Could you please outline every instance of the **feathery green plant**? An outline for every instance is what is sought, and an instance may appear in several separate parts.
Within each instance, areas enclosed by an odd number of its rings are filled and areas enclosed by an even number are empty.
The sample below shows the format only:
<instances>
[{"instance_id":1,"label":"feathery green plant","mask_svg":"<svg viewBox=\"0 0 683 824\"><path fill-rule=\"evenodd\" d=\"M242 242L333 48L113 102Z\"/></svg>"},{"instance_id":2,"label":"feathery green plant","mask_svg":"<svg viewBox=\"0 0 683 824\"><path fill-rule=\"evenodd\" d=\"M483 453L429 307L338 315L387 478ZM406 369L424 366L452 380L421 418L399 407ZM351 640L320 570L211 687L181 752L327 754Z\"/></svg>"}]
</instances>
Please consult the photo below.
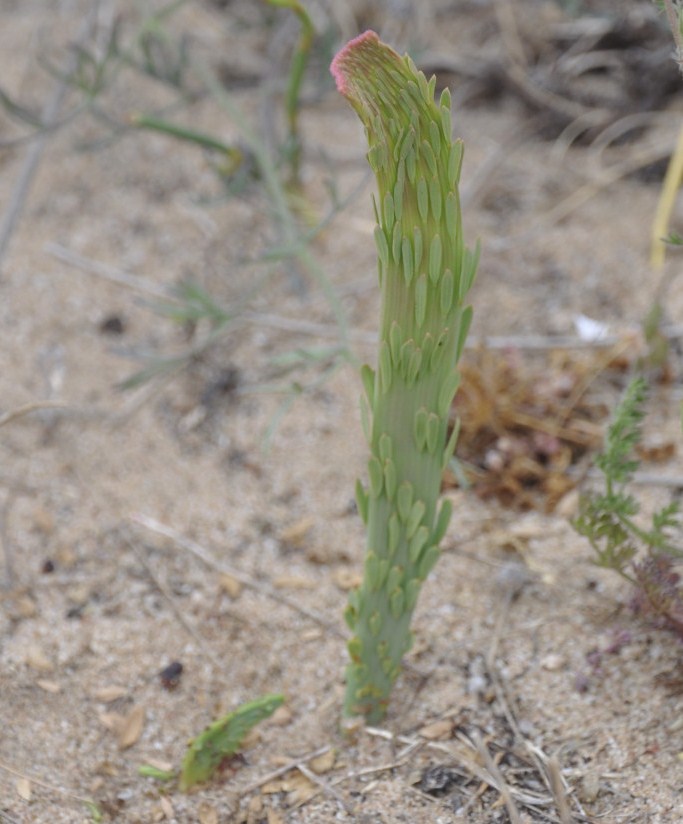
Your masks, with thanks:
<instances>
[{"instance_id":1,"label":"feathery green plant","mask_svg":"<svg viewBox=\"0 0 683 824\"><path fill-rule=\"evenodd\" d=\"M437 509L442 473L455 448L456 430L446 444L449 410L460 379L456 365L463 349L471 318L471 308L463 303L475 275L479 252L470 253L464 246L458 188L463 150L462 141L452 141L450 95L447 89L435 103L435 76L428 81L408 56L401 57L370 30L349 42L337 55L330 66L340 92L348 99L364 124L369 145L368 160L376 176L379 196L375 203L379 280L382 301L377 371L363 366L362 418L371 453L368 465L369 484L367 491L359 481L355 490L359 511L368 529L363 584L351 594L344 618L355 635L350 642L345 712L377 723L383 716L404 655L411 646L410 624L420 588L436 562L452 509L447 500Z\"/></svg>"},{"instance_id":2,"label":"feathery green plant","mask_svg":"<svg viewBox=\"0 0 683 824\"><path fill-rule=\"evenodd\" d=\"M596 555L595 562L599 566L613 570L636 587L636 602L683 635L683 595L673 563L683 556L681 549L672 542L671 531L680 528L678 503L674 501L653 513L650 529L639 526L634 519L640 511L639 503L629 490L633 475L640 463L632 456L640 439L647 389L644 379L636 378L629 385L615 412L606 436L604 450L596 459L596 465L604 477L604 491L585 495L581 500L579 517L572 524L578 533L588 539Z\"/></svg>"}]
</instances>

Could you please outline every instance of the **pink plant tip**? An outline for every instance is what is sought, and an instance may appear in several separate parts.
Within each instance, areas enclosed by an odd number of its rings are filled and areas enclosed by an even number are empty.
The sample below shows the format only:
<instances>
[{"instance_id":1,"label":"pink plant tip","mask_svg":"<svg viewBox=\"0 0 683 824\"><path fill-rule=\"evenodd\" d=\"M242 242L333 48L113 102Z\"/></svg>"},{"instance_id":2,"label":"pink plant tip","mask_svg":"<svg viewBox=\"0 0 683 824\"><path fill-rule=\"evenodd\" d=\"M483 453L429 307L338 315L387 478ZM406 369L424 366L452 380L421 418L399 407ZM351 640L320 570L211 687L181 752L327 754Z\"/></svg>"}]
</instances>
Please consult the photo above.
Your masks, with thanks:
<instances>
[{"instance_id":1,"label":"pink plant tip","mask_svg":"<svg viewBox=\"0 0 683 824\"><path fill-rule=\"evenodd\" d=\"M335 80L338 91L343 95L348 96L347 76L345 70L345 63L348 58L353 56L356 49L369 41L379 43L379 37L377 33L372 30L367 30L349 41L335 56L332 61L330 68L331 73Z\"/></svg>"}]
</instances>

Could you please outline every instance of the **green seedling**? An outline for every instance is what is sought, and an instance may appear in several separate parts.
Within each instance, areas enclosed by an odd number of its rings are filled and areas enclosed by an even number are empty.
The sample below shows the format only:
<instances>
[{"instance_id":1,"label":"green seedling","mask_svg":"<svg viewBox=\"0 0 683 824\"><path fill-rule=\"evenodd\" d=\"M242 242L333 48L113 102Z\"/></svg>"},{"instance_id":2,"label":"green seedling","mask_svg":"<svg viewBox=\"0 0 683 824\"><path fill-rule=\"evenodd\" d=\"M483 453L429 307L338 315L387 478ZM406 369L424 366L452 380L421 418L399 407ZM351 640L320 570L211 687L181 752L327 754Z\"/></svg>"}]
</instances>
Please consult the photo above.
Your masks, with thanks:
<instances>
[{"instance_id":1,"label":"green seedling","mask_svg":"<svg viewBox=\"0 0 683 824\"><path fill-rule=\"evenodd\" d=\"M411 646L410 623L421 586L438 559L440 543L450 520L451 506L447 500L437 509L443 470L453 454L458 431L448 434L449 411L460 379L457 366L471 322L471 308L464 303L475 276L479 252L470 253L464 246L458 188L463 151L462 141L451 139L451 100L447 89L435 103L435 76L428 81L408 56L401 57L372 32L366 32L347 44L334 59L331 70L340 92L347 98L363 122L369 145L368 159L376 177L378 192L375 207L381 312L377 370L364 366L361 372L365 393L361 400L362 420L370 448L367 488L359 481L356 490L358 509L368 529L363 584L351 594L344 617L354 635L349 644L345 714L363 716L373 724L384 716L393 684L399 674L402 658Z\"/></svg>"},{"instance_id":2,"label":"green seedling","mask_svg":"<svg viewBox=\"0 0 683 824\"><path fill-rule=\"evenodd\" d=\"M641 432L647 389L644 379L638 377L630 383L608 428L604 450L596 459L595 464L604 477L604 491L584 496L581 502L580 514L573 524L577 531L588 539L596 554L596 563L600 566L612 569L635 584L636 580L628 568L643 547L648 553L665 553L678 556L679 551L671 542L668 531L677 524L677 505L675 501L653 515L651 529L645 529L634 520L641 508L629 489L639 463L634 457L634 451L641 438Z\"/></svg>"},{"instance_id":3,"label":"green seedling","mask_svg":"<svg viewBox=\"0 0 683 824\"><path fill-rule=\"evenodd\" d=\"M191 741L182 764L179 784L180 790L186 792L197 784L209 781L223 761L238 752L246 735L254 726L272 715L275 710L283 704L285 698L281 695L267 695L245 704L207 727L204 731Z\"/></svg>"}]
</instances>

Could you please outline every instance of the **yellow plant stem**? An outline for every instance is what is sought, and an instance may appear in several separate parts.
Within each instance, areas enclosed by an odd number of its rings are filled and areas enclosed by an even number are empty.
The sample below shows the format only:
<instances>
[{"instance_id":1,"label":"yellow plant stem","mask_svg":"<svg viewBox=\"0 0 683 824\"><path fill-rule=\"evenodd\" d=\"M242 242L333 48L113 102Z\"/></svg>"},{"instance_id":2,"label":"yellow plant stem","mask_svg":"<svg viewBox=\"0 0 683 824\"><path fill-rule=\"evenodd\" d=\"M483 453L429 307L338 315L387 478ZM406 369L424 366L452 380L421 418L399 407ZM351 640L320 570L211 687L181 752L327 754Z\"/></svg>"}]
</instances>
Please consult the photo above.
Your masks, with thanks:
<instances>
[{"instance_id":1,"label":"yellow plant stem","mask_svg":"<svg viewBox=\"0 0 683 824\"><path fill-rule=\"evenodd\" d=\"M683 126L679 133L677 144L668 166L652 226L650 262L653 267L658 270L662 268L664 264L666 249L666 243L664 239L668 234L669 223L679 188L683 179Z\"/></svg>"}]
</instances>

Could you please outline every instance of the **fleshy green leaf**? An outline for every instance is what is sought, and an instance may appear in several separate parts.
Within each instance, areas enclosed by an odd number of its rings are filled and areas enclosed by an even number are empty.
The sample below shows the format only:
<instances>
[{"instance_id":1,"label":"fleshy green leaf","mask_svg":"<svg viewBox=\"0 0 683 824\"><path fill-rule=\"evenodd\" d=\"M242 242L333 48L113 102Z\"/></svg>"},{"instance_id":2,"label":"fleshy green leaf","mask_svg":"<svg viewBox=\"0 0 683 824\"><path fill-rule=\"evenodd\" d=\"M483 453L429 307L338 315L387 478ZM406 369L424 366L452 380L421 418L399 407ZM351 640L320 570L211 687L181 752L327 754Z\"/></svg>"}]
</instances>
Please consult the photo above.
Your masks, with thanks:
<instances>
[{"instance_id":1,"label":"fleshy green leaf","mask_svg":"<svg viewBox=\"0 0 683 824\"><path fill-rule=\"evenodd\" d=\"M223 761L233 755L239 750L246 735L256 724L270 716L284 701L284 696L277 694L264 696L241 706L209 726L199 735L191 741L183 761L180 778L180 789L185 792L197 784L208 781Z\"/></svg>"}]
</instances>

